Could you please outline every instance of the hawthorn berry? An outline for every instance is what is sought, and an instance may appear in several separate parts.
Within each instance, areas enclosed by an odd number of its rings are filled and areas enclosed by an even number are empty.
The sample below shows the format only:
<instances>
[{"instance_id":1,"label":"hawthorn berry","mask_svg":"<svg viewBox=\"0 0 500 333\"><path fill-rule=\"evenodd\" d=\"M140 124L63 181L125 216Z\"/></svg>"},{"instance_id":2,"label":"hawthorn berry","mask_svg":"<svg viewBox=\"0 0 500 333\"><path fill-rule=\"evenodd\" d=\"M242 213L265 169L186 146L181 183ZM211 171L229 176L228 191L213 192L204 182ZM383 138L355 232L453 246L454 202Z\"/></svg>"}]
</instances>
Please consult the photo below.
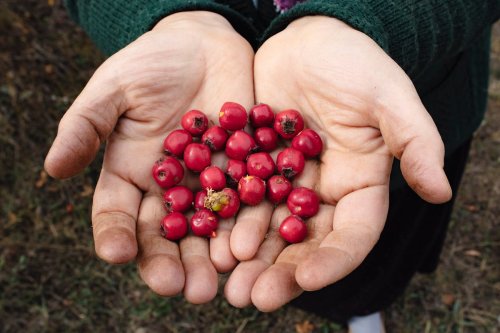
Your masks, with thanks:
<instances>
[{"instance_id":1,"label":"hawthorn berry","mask_svg":"<svg viewBox=\"0 0 500 333\"><path fill-rule=\"evenodd\" d=\"M261 103L252 107L249 113L249 119L251 124L254 128L265 127L272 127L274 122L274 114L270 106L266 104Z\"/></svg>"},{"instance_id":2,"label":"hawthorn berry","mask_svg":"<svg viewBox=\"0 0 500 333\"><path fill-rule=\"evenodd\" d=\"M288 196L287 201L287 206L291 213L295 215L299 216L303 218L308 218L316 215L319 210L320 200L316 192L311 189L304 187L299 187L293 189Z\"/></svg>"},{"instance_id":3,"label":"hawthorn berry","mask_svg":"<svg viewBox=\"0 0 500 333\"><path fill-rule=\"evenodd\" d=\"M304 129L304 121L301 115L297 110L290 109L279 112L275 117L274 123L273 127L278 134L285 139L291 139Z\"/></svg>"},{"instance_id":4,"label":"hawthorn berry","mask_svg":"<svg viewBox=\"0 0 500 333\"><path fill-rule=\"evenodd\" d=\"M219 122L221 127L227 130L231 131L242 130L246 126L247 122L247 113L244 107L238 103L230 102L225 102L222 106L219 113Z\"/></svg>"},{"instance_id":5,"label":"hawthorn berry","mask_svg":"<svg viewBox=\"0 0 500 333\"><path fill-rule=\"evenodd\" d=\"M299 150L292 148L286 148L278 154L276 161L277 168L279 173L286 177L290 179L300 174L304 170L305 164L305 159L303 154Z\"/></svg>"},{"instance_id":6,"label":"hawthorn berry","mask_svg":"<svg viewBox=\"0 0 500 333\"><path fill-rule=\"evenodd\" d=\"M218 226L218 218L213 212L205 208L203 208L196 211L190 220L190 225L191 229L196 236L209 237L213 237L217 236L215 230L216 230Z\"/></svg>"},{"instance_id":7,"label":"hawthorn berry","mask_svg":"<svg viewBox=\"0 0 500 333\"><path fill-rule=\"evenodd\" d=\"M166 153L171 154L177 157L182 158L185 149L188 144L192 143L193 139L191 134L187 131L183 129L177 129L168 134L163 143L163 146Z\"/></svg>"},{"instance_id":8,"label":"hawthorn berry","mask_svg":"<svg viewBox=\"0 0 500 333\"><path fill-rule=\"evenodd\" d=\"M209 147L213 151L219 151L224 149L227 139L229 135L222 127L218 126L212 126L206 130L203 134L201 138L201 142Z\"/></svg>"},{"instance_id":9,"label":"hawthorn berry","mask_svg":"<svg viewBox=\"0 0 500 333\"><path fill-rule=\"evenodd\" d=\"M184 212L192 206L193 200L193 193L190 189L185 186L175 186L165 191L163 195L163 199L164 205L168 213L169 212Z\"/></svg>"},{"instance_id":10,"label":"hawthorn berry","mask_svg":"<svg viewBox=\"0 0 500 333\"><path fill-rule=\"evenodd\" d=\"M209 147L203 144L199 143L190 143L185 149L183 157L184 157L184 162L187 168L192 171L196 172L200 172L202 171L211 164L211 152Z\"/></svg>"},{"instance_id":11,"label":"hawthorn berry","mask_svg":"<svg viewBox=\"0 0 500 333\"><path fill-rule=\"evenodd\" d=\"M293 138L291 146L296 149L302 152L306 158L312 158L320 154L323 148L323 143L321 138L314 130L310 129L304 129Z\"/></svg>"},{"instance_id":12,"label":"hawthorn berry","mask_svg":"<svg viewBox=\"0 0 500 333\"><path fill-rule=\"evenodd\" d=\"M228 218L232 217L236 215L239 209L240 205L240 199L237 192L229 188L225 188L221 191L217 192L209 190L204 203L205 207L215 212L222 218Z\"/></svg>"},{"instance_id":13,"label":"hawthorn berry","mask_svg":"<svg viewBox=\"0 0 500 333\"><path fill-rule=\"evenodd\" d=\"M207 191L205 190L201 190L196 193L194 200L194 206L195 210L199 210L200 209L205 208L205 200L207 196Z\"/></svg>"},{"instance_id":14,"label":"hawthorn berry","mask_svg":"<svg viewBox=\"0 0 500 333\"><path fill-rule=\"evenodd\" d=\"M258 127L254 132L253 136L256 143L259 148L264 151L269 152L273 151L277 147L278 143L278 134L273 128L267 127Z\"/></svg>"},{"instance_id":15,"label":"hawthorn berry","mask_svg":"<svg viewBox=\"0 0 500 333\"><path fill-rule=\"evenodd\" d=\"M226 180L224 172L216 166L209 166L202 171L199 178L202 188L205 189L222 190L226 185Z\"/></svg>"},{"instance_id":16,"label":"hawthorn berry","mask_svg":"<svg viewBox=\"0 0 500 333\"><path fill-rule=\"evenodd\" d=\"M202 112L198 110L190 110L184 114L181 120L181 125L183 128L194 136L198 137L202 135L206 131L208 127L208 119L206 115Z\"/></svg>"},{"instance_id":17,"label":"hawthorn berry","mask_svg":"<svg viewBox=\"0 0 500 333\"><path fill-rule=\"evenodd\" d=\"M238 194L240 198L241 202L245 203L245 204L253 206L258 204L264 199L265 193L265 182L260 178L256 176L246 176L241 178L238 184Z\"/></svg>"},{"instance_id":18,"label":"hawthorn berry","mask_svg":"<svg viewBox=\"0 0 500 333\"><path fill-rule=\"evenodd\" d=\"M184 169L179 161L175 157L169 156L165 156L155 162L152 169L152 173L155 180L158 185L163 188L169 188L179 183L183 179L184 175Z\"/></svg>"},{"instance_id":19,"label":"hawthorn berry","mask_svg":"<svg viewBox=\"0 0 500 333\"><path fill-rule=\"evenodd\" d=\"M249 175L256 176L264 180L268 179L268 178L274 174L276 167L275 163L273 159L268 152L260 152L259 153L255 153L248 156L247 161L247 172Z\"/></svg>"},{"instance_id":20,"label":"hawthorn berry","mask_svg":"<svg viewBox=\"0 0 500 333\"><path fill-rule=\"evenodd\" d=\"M241 160L241 161L245 160L249 153L253 152L257 148L256 144L253 138L246 132L241 130L237 130L229 137L226 143L225 152L227 156L231 159Z\"/></svg>"},{"instance_id":21,"label":"hawthorn berry","mask_svg":"<svg viewBox=\"0 0 500 333\"><path fill-rule=\"evenodd\" d=\"M187 219L182 213L178 212L172 212L163 218L161 224L161 233L166 239L173 240L177 240L183 237L187 234L188 226Z\"/></svg>"},{"instance_id":22,"label":"hawthorn berry","mask_svg":"<svg viewBox=\"0 0 500 333\"><path fill-rule=\"evenodd\" d=\"M307 227L304 221L300 217L295 215L291 215L284 219L280 225L279 230L281 237L285 240L290 243L297 243L301 242L306 238L307 234Z\"/></svg>"},{"instance_id":23,"label":"hawthorn berry","mask_svg":"<svg viewBox=\"0 0 500 333\"><path fill-rule=\"evenodd\" d=\"M279 204L285 201L293 188L292 183L285 177L281 175L275 175L268 179L266 184L267 190L267 199L275 204Z\"/></svg>"},{"instance_id":24,"label":"hawthorn berry","mask_svg":"<svg viewBox=\"0 0 500 333\"><path fill-rule=\"evenodd\" d=\"M247 174L246 165L245 161L230 159L227 161L225 175L226 173L226 182L231 186L237 186L239 180Z\"/></svg>"}]
</instances>

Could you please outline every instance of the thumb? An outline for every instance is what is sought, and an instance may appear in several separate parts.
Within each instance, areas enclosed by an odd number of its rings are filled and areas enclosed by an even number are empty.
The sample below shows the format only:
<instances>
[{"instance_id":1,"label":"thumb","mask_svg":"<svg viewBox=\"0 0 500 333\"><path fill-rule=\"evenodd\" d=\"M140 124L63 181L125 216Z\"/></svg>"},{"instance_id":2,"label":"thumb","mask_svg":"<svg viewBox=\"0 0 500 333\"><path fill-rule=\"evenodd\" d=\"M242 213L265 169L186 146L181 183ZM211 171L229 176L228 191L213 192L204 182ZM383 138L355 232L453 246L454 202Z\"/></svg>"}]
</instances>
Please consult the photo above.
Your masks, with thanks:
<instances>
[{"instance_id":1,"label":"thumb","mask_svg":"<svg viewBox=\"0 0 500 333\"><path fill-rule=\"evenodd\" d=\"M77 98L62 118L59 124L57 135L45 159L45 169L52 176L58 178L65 178L70 177L82 171L86 166L92 162L100 146L107 138L114 128L123 108L124 95L113 76L100 69L98 69Z\"/></svg>"},{"instance_id":2,"label":"thumb","mask_svg":"<svg viewBox=\"0 0 500 333\"><path fill-rule=\"evenodd\" d=\"M403 176L411 188L423 199L431 203L442 203L450 200L452 193L448 180L443 168L444 164L444 144L434 122L422 103L412 84L410 90L392 91L391 102L387 104L379 114L379 125L383 137L392 154L399 159Z\"/></svg>"}]
</instances>

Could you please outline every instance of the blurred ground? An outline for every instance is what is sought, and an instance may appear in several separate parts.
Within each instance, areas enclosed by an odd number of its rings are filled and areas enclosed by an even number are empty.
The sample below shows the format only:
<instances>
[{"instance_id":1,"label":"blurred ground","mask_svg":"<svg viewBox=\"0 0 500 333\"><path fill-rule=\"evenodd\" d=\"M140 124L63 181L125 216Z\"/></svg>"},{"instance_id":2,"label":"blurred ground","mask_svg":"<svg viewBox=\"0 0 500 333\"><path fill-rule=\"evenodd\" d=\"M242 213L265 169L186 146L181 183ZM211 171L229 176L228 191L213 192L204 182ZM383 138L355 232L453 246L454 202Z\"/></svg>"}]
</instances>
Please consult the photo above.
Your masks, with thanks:
<instances>
[{"instance_id":1,"label":"blurred ground","mask_svg":"<svg viewBox=\"0 0 500 333\"><path fill-rule=\"evenodd\" d=\"M93 187L100 164L99 159L81 175L69 181L56 181L47 177L43 170L43 159L55 134L60 117L103 59L86 37L68 18L59 1L5 0L0 3L0 300L0 332L222 332L345 332L337 325L288 306L268 315L251 308L242 310L231 308L220 295L212 304L197 306L189 305L180 298L164 299L153 294L138 278L134 265L110 266L98 260L94 255L89 215ZM500 332L500 236L498 231L500 211L500 35L500 24L497 23L491 56L492 61L489 112L475 139L471 156L457 202L441 263L436 273L428 276L417 276L404 296L387 311L386 319L389 332Z\"/></svg>"}]
</instances>

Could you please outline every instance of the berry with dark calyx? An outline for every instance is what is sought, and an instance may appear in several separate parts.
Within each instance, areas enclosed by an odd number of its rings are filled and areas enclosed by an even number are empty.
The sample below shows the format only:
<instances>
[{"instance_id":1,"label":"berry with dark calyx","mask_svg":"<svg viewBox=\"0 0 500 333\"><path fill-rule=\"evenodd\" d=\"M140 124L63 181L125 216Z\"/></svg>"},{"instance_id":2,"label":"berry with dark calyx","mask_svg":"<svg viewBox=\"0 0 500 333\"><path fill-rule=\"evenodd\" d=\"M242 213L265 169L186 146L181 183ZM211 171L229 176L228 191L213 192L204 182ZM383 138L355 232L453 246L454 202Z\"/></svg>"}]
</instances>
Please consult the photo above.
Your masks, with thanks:
<instances>
[{"instance_id":1,"label":"berry with dark calyx","mask_svg":"<svg viewBox=\"0 0 500 333\"><path fill-rule=\"evenodd\" d=\"M278 154L276 161L277 168L279 173L286 177L290 179L300 174L304 170L305 164L305 160L304 155L300 151L293 148L286 148Z\"/></svg>"},{"instance_id":2,"label":"berry with dark calyx","mask_svg":"<svg viewBox=\"0 0 500 333\"><path fill-rule=\"evenodd\" d=\"M184 212L189 209L192 205L193 201L193 193L190 189L185 186L176 186L169 189L164 192L163 197L164 205L168 213L169 212Z\"/></svg>"},{"instance_id":3,"label":"berry with dark calyx","mask_svg":"<svg viewBox=\"0 0 500 333\"><path fill-rule=\"evenodd\" d=\"M261 103L252 107L249 113L249 119L251 124L254 128L265 127L272 127L274 122L274 114L270 106L266 104Z\"/></svg>"},{"instance_id":4,"label":"berry with dark calyx","mask_svg":"<svg viewBox=\"0 0 500 333\"><path fill-rule=\"evenodd\" d=\"M184 169L179 161L174 157L170 156L166 156L156 161L153 166L152 171L153 176L158 185L163 188L169 188L179 183L183 179L184 175Z\"/></svg>"},{"instance_id":5,"label":"berry with dark calyx","mask_svg":"<svg viewBox=\"0 0 500 333\"><path fill-rule=\"evenodd\" d=\"M225 102L222 106L219 113L219 122L221 127L227 130L231 131L242 130L246 126L247 122L247 113L244 107L238 103L230 102Z\"/></svg>"},{"instance_id":6,"label":"berry with dark calyx","mask_svg":"<svg viewBox=\"0 0 500 333\"><path fill-rule=\"evenodd\" d=\"M247 133L241 130L237 130L229 137L226 143L225 153L230 159L234 159L243 161L250 153L257 149L254 139Z\"/></svg>"},{"instance_id":7,"label":"berry with dark calyx","mask_svg":"<svg viewBox=\"0 0 500 333\"><path fill-rule=\"evenodd\" d=\"M307 227L304 221L300 217L295 215L291 215L284 219L281 224L279 230L281 237L285 240L290 243L297 243L301 242L306 238L307 234Z\"/></svg>"},{"instance_id":8,"label":"berry with dark calyx","mask_svg":"<svg viewBox=\"0 0 500 333\"><path fill-rule=\"evenodd\" d=\"M216 166L209 166L202 171L199 178L202 188L205 189L221 190L226 187L226 180L224 172Z\"/></svg>"},{"instance_id":9,"label":"berry with dark calyx","mask_svg":"<svg viewBox=\"0 0 500 333\"><path fill-rule=\"evenodd\" d=\"M187 234L188 228L188 223L186 217L182 213L176 212L172 212L163 218L161 225L161 233L166 239L174 241L183 238Z\"/></svg>"},{"instance_id":10,"label":"berry with dark calyx","mask_svg":"<svg viewBox=\"0 0 500 333\"><path fill-rule=\"evenodd\" d=\"M258 153L250 154L247 159L247 172L249 175L256 176L264 180L268 179L270 177L274 174L276 167L275 163L273 159L268 152L260 152Z\"/></svg>"},{"instance_id":11,"label":"berry with dark calyx","mask_svg":"<svg viewBox=\"0 0 500 333\"><path fill-rule=\"evenodd\" d=\"M194 213L190 220L190 225L191 229L196 236L207 237L212 237L212 238L216 236L216 230L218 226L218 218L213 212L206 208L202 208Z\"/></svg>"},{"instance_id":12,"label":"berry with dark calyx","mask_svg":"<svg viewBox=\"0 0 500 333\"><path fill-rule=\"evenodd\" d=\"M190 133L194 136L198 137L202 135L206 131L208 127L208 119L206 115L202 112L198 110L190 110L184 114L181 120L181 126Z\"/></svg>"},{"instance_id":13,"label":"berry with dark calyx","mask_svg":"<svg viewBox=\"0 0 500 333\"><path fill-rule=\"evenodd\" d=\"M246 167L246 163L243 161L239 160L229 159L227 162L225 174L226 174L226 181L229 186L231 186L236 187L240 179L246 175L247 173Z\"/></svg>"},{"instance_id":14,"label":"berry with dark calyx","mask_svg":"<svg viewBox=\"0 0 500 333\"><path fill-rule=\"evenodd\" d=\"M323 148L323 143L321 138L314 130L310 129L304 129L293 138L292 143L292 147L302 152L306 158L313 158L319 155Z\"/></svg>"},{"instance_id":15,"label":"berry with dark calyx","mask_svg":"<svg viewBox=\"0 0 500 333\"><path fill-rule=\"evenodd\" d=\"M205 200L207 196L207 192L206 190L202 190L197 192L194 199L194 206L195 210L199 210L200 209L205 208Z\"/></svg>"},{"instance_id":16,"label":"berry with dark calyx","mask_svg":"<svg viewBox=\"0 0 500 333\"><path fill-rule=\"evenodd\" d=\"M285 139L291 139L304 129L304 121L301 115L298 111L291 109L279 112L275 117L274 123L273 127L278 134Z\"/></svg>"},{"instance_id":17,"label":"berry with dark calyx","mask_svg":"<svg viewBox=\"0 0 500 333\"><path fill-rule=\"evenodd\" d=\"M261 178L254 176L246 176L241 178L238 184L238 194L242 203L252 206L259 204L264 198L265 194L265 182Z\"/></svg>"},{"instance_id":18,"label":"berry with dark calyx","mask_svg":"<svg viewBox=\"0 0 500 333\"><path fill-rule=\"evenodd\" d=\"M206 208L211 210L215 212L222 218L228 218L232 217L236 215L239 209L240 205L240 200L237 192L229 188L225 188L221 191L217 192L209 189L204 204Z\"/></svg>"},{"instance_id":19,"label":"berry with dark calyx","mask_svg":"<svg viewBox=\"0 0 500 333\"><path fill-rule=\"evenodd\" d=\"M169 133L169 135L164 139L163 145L164 149L167 154L171 154L177 157L182 158L184 150L188 144L192 143L193 139L191 134L187 131L183 129L178 129Z\"/></svg>"},{"instance_id":20,"label":"berry with dark calyx","mask_svg":"<svg viewBox=\"0 0 500 333\"><path fill-rule=\"evenodd\" d=\"M278 134L273 128L267 127L258 127L254 132L253 136L256 143L259 148L264 151L269 152L273 151L277 147L278 143Z\"/></svg>"},{"instance_id":21,"label":"berry with dark calyx","mask_svg":"<svg viewBox=\"0 0 500 333\"><path fill-rule=\"evenodd\" d=\"M185 164L188 169L195 172L200 172L202 171L211 164L211 152L209 147L203 144L199 143L190 143L186 148L183 155Z\"/></svg>"},{"instance_id":22,"label":"berry with dark calyx","mask_svg":"<svg viewBox=\"0 0 500 333\"><path fill-rule=\"evenodd\" d=\"M201 142L209 147L213 151L220 151L224 149L227 139L229 135L222 127L218 126L212 126L206 130L203 134L201 138Z\"/></svg>"},{"instance_id":23,"label":"berry with dark calyx","mask_svg":"<svg viewBox=\"0 0 500 333\"><path fill-rule=\"evenodd\" d=\"M319 210L320 200L317 194L311 189L303 187L299 187L293 189L288 196L287 201L287 206L291 213L295 215L299 216L303 218L308 218L316 215Z\"/></svg>"},{"instance_id":24,"label":"berry with dark calyx","mask_svg":"<svg viewBox=\"0 0 500 333\"><path fill-rule=\"evenodd\" d=\"M268 200L275 204L279 204L285 201L292 190L293 186L291 182L285 177L281 175L275 175L268 179L266 184L267 190L267 196Z\"/></svg>"}]
</instances>

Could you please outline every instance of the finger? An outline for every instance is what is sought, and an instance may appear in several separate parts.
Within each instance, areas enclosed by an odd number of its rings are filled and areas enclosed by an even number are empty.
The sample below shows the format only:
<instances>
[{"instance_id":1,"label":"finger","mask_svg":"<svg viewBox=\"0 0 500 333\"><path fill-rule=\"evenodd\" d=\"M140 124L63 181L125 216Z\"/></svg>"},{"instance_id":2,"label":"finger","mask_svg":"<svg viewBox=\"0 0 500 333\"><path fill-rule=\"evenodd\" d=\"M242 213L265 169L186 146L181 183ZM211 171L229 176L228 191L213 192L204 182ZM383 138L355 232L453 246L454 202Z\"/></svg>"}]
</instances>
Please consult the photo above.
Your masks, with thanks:
<instances>
[{"instance_id":1,"label":"finger","mask_svg":"<svg viewBox=\"0 0 500 333\"><path fill-rule=\"evenodd\" d=\"M177 243L168 240L161 236L160 229L161 220L165 214L162 202L161 197L157 195L149 195L144 197L140 209L137 228L137 236L139 248L139 254L137 260L139 272L141 277L148 286L156 293L163 296L172 296L178 294L183 290L185 279L184 270L180 258L179 247Z\"/></svg>"},{"instance_id":2,"label":"finger","mask_svg":"<svg viewBox=\"0 0 500 333\"><path fill-rule=\"evenodd\" d=\"M241 209L238 214L236 223L230 235L230 247L233 254L237 259L241 261L250 259L254 256L263 240L269 228L271 217L273 210L273 206L269 201L264 201L256 206L246 206Z\"/></svg>"},{"instance_id":3,"label":"finger","mask_svg":"<svg viewBox=\"0 0 500 333\"><path fill-rule=\"evenodd\" d=\"M229 272L231 270L236 266L238 262L231 251L230 246L230 237L234 224L234 218L220 220L217 230L217 234L216 237L210 239L209 243L210 251L210 257L213 264L218 272L221 273Z\"/></svg>"},{"instance_id":4,"label":"finger","mask_svg":"<svg viewBox=\"0 0 500 333\"><path fill-rule=\"evenodd\" d=\"M209 243L208 239L190 235L180 241L181 259L183 264L186 277L184 289L184 295L187 301L194 304L199 304L206 303L212 300L216 295L218 287L218 279L217 272L210 259L209 250Z\"/></svg>"},{"instance_id":5,"label":"finger","mask_svg":"<svg viewBox=\"0 0 500 333\"><path fill-rule=\"evenodd\" d=\"M280 253L276 260L275 264L271 266L259 276L252 290L251 298L253 303L259 310L267 312L276 310L293 299L297 297L303 292L303 288L296 282L296 271L297 267L308 255L316 250L319 246L321 241L332 229L332 221L335 208L329 205L322 205L317 215L306 222L308 229L308 234L306 238L303 242L289 245Z\"/></svg>"},{"instance_id":6,"label":"finger","mask_svg":"<svg viewBox=\"0 0 500 333\"><path fill-rule=\"evenodd\" d=\"M60 121L57 135L49 151L45 161L45 168L51 176L59 178L66 178L74 175L83 170L94 158L102 142L104 142L115 126L121 111L125 109L124 104L124 96L112 76L108 74L103 65L96 72Z\"/></svg>"},{"instance_id":7,"label":"finger","mask_svg":"<svg viewBox=\"0 0 500 333\"><path fill-rule=\"evenodd\" d=\"M342 198L337 204L333 221L333 229L324 239L317 250L311 252L298 266L295 276L299 285L305 290L318 290L339 280L347 275L360 265L376 243L384 226L388 208L388 185L381 185L361 189L351 193Z\"/></svg>"},{"instance_id":8,"label":"finger","mask_svg":"<svg viewBox=\"0 0 500 333\"><path fill-rule=\"evenodd\" d=\"M99 257L110 263L123 263L134 259L137 253L136 230L136 222L142 195L141 191L133 185L116 174L110 172L103 167L95 191L93 199L92 215L93 231L96 252Z\"/></svg>"},{"instance_id":9,"label":"finger","mask_svg":"<svg viewBox=\"0 0 500 333\"><path fill-rule=\"evenodd\" d=\"M281 237L278 232L279 226L281 222L289 213L285 205L281 205L274 210L268 232L264 240L258 249L258 251L252 259L238 264L231 274L225 285L224 293L226 298L229 303L236 307L244 307L252 304L251 295L252 289L256 281L260 274L273 264L278 256L285 247L286 243Z\"/></svg>"},{"instance_id":10,"label":"finger","mask_svg":"<svg viewBox=\"0 0 500 333\"><path fill-rule=\"evenodd\" d=\"M392 92L393 99L379 115L380 129L386 143L391 151L401 162L401 171L408 184L422 199L432 203L442 203L447 201L452 197L451 188L443 169L444 163L444 145L437 129L431 117L425 109L415 91L411 87L411 93L404 91L400 93Z\"/></svg>"}]
</instances>

